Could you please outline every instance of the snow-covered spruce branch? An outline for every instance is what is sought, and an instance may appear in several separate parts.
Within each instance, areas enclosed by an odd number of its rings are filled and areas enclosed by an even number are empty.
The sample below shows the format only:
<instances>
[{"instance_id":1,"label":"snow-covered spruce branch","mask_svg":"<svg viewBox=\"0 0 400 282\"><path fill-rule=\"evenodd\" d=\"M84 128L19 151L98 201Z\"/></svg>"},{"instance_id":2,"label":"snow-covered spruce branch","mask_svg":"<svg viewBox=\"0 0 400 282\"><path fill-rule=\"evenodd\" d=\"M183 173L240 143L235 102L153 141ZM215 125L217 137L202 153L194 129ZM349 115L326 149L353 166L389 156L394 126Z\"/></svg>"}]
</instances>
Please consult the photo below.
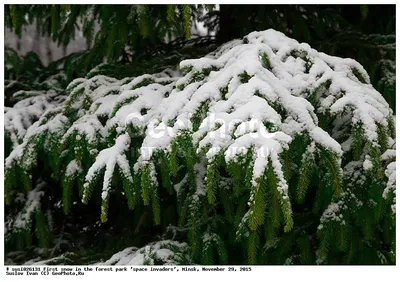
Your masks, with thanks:
<instances>
[{"instance_id":1,"label":"snow-covered spruce branch","mask_svg":"<svg viewBox=\"0 0 400 282\"><path fill-rule=\"evenodd\" d=\"M73 187L72 182L77 180L83 203L88 203L98 180L103 179L101 194L101 220L106 221L109 208L109 195L122 188L131 209L137 204L152 206L155 224L160 224L163 205L160 196L164 188L182 204L180 223L188 227L188 239L194 258L199 258L201 253L200 245L207 246L208 242L221 243L206 236L206 232L216 233L218 224L227 220L236 240L248 240L248 262L258 263L262 237L270 242L283 231L289 234L303 234L302 226L297 226L294 205L312 200L314 212L320 216L318 261L322 262L328 256L333 237L331 231L336 221L341 226L348 220L354 220L363 232L366 241L370 240L373 226L381 219L387 195L393 194L395 181L393 164L389 164L385 170L382 154L395 143L394 121L392 111L380 93L369 84L369 77L361 65L353 60L334 57L318 52L305 43L300 43L273 30L249 33L243 40L233 40L203 58L181 61L180 67L184 75L168 70L161 73L119 80L100 75L74 80L67 88L69 96L66 102L43 115L36 123L29 127L23 139L6 160L6 194L10 205L20 185L12 180L12 171L22 168L28 171L37 165L37 158L54 159L51 168L57 178L64 178L64 197L70 197ZM350 245L356 242L344 239L351 231L345 230L339 250L346 253L349 263L353 257ZM365 208L345 203L356 199ZM377 213L375 222L368 222L370 212ZM346 177L356 173L362 181L354 183L355 177ZM335 215L345 207L349 215ZM228 186L223 184L228 177L232 181ZM221 219L221 207L227 219ZM122 185L113 185L114 181L122 181ZM69 199L64 199L64 205L70 205ZM213 261L209 256L202 261Z\"/></svg>"}]
</instances>

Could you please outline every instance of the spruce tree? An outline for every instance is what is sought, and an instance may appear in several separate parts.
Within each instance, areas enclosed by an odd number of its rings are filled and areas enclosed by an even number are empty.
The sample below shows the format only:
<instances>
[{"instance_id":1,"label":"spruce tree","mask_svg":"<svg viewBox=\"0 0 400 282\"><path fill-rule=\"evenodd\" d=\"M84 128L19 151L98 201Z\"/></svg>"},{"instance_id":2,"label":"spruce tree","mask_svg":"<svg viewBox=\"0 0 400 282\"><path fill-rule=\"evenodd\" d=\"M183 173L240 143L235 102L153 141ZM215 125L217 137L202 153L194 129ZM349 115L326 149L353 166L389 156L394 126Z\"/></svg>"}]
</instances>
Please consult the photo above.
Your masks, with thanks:
<instances>
[{"instance_id":1,"label":"spruce tree","mask_svg":"<svg viewBox=\"0 0 400 282\"><path fill-rule=\"evenodd\" d=\"M62 92L68 94L45 108L40 96L24 98L6 113L11 117L27 115L29 122L20 124L18 118L9 118L5 126L6 138L10 138L10 152L5 161L6 247L7 252L33 245L50 251L61 234L54 221L70 220L69 215L88 206L96 211L97 222L78 221L85 227L105 233L102 227L126 226L134 239L151 232L151 238L107 258L105 263L178 264L395 264L395 127L393 111L379 92L374 89L364 68L354 60L329 56L274 30L249 33L245 38L230 41L202 58L181 60L179 72L168 69L161 72L121 78L107 76L100 69L72 81ZM20 113L18 104L25 108L40 108L33 120L27 111ZM63 95L55 93L53 97L45 93L46 100Z\"/></svg>"},{"instance_id":2,"label":"spruce tree","mask_svg":"<svg viewBox=\"0 0 400 282\"><path fill-rule=\"evenodd\" d=\"M63 89L74 78L84 76L106 58L109 63L118 62L117 67L113 64L102 68L114 69L114 74L123 77L146 73L122 65L136 65L139 57L151 58L165 54L165 50L176 50L181 44L192 44L193 39L208 44L216 40L220 44L236 38L241 38L254 30L275 29L301 42L306 42L320 51L334 56L354 58L363 65L370 76L371 83L384 97L395 111L395 5L353 5L344 7L340 5L220 5L217 10L215 5L172 5L5 5L5 26L21 36L24 26L35 24L39 33L50 37L61 46L66 48L80 30L87 41L88 50L68 57L44 71L43 67L36 64L36 68L29 68L37 59L34 54L27 56L21 65L11 52L6 52L7 63L16 65L16 73L24 72L24 80L18 79L18 83L8 77L9 71L6 65L6 94L17 89L26 90L39 88L30 86L34 81L25 81L25 75L39 81L44 77L49 77L49 71L54 72L54 67L64 66ZM204 25L208 30L208 36L198 36L196 28L199 23ZM159 65L153 61L148 65ZM41 74L38 80L36 74Z\"/></svg>"}]
</instances>

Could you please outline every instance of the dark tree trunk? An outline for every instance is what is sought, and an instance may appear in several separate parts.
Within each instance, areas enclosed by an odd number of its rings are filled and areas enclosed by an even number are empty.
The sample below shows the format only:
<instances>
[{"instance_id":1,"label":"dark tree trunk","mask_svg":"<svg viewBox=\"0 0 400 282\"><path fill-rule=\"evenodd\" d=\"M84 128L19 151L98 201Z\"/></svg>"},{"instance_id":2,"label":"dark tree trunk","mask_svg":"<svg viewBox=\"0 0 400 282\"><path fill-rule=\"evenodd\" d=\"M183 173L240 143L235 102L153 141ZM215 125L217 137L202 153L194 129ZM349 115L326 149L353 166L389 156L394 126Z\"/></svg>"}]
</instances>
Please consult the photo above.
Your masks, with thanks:
<instances>
[{"instance_id":1,"label":"dark tree trunk","mask_svg":"<svg viewBox=\"0 0 400 282\"><path fill-rule=\"evenodd\" d=\"M257 14L261 10L266 8L258 5L220 5L219 18L219 30L217 34L217 43L223 43L229 41L233 39L239 39L251 32L256 30L260 30L258 24L255 20Z\"/></svg>"},{"instance_id":2,"label":"dark tree trunk","mask_svg":"<svg viewBox=\"0 0 400 282\"><path fill-rule=\"evenodd\" d=\"M51 38L47 38L45 39L46 41L46 49L47 65L48 65L53 61L53 57L51 49Z\"/></svg>"},{"instance_id":3,"label":"dark tree trunk","mask_svg":"<svg viewBox=\"0 0 400 282\"><path fill-rule=\"evenodd\" d=\"M236 25L236 20L234 16L235 5L220 5L219 16L219 30L217 34L217 43L220 44L228 41L235 38L238 38L240 33Z\"/></svg>"}]
</instances>

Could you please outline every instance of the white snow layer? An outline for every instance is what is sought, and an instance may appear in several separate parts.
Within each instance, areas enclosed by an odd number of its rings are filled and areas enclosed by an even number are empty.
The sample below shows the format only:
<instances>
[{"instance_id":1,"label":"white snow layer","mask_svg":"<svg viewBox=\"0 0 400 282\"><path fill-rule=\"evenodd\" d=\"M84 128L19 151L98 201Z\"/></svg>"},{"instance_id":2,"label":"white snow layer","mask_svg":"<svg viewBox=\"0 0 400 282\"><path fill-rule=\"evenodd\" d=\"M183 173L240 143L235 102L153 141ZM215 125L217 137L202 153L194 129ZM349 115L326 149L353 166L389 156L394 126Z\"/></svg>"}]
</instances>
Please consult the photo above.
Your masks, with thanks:
<instances>
[{"instance_id":1,"label":"white snow layer","mask_svg":"<svg viewBox=\"0 0 400 282\"><path fill-rule=\"evenodd\" d=\"M154 265L154 260L162 261L164 265L177 265L175 254L171 249L177 249L183 251L187 248L187 244L168 240L163 241L155 242L148 245L140 249L133 247L127 248L115 254L108 260L102 263L99 263L99 265L143 265L145 264L150 265Z\"/></svg>"},{"instance_id":2,"label":"white snow layer","mask_svg":"<svg viewBox=\"0 0 400 282\"><path fill-rule=\"evenodd\" d=\"M126 178L132 181L129 163L125 154L125 151L129 149L130 141L129 135L125 134L119 136L116 141L115 145L109 148L102 150L97 157L95 162L90 168L86 176L86 177L84 186L86 190L89 184L95 176L101 169L105 168L105 173L103 182L102 199L105 200L108 196L111 185L112 176L116 165L117 165Z\"/></svg>"},{"instance_id":3,"label":"white snow layer","mask_svg":"<svg viewBox=\"0 0 400 282\"><path fill-rule=\"evenodd\" d=\"M44 191L42 191L44 185L45 185L43 181L42 183L38 184L35 189L34 189L28 193L27 198L24 209L18 214L15 220L14 225L15 228L19 228L23 229L29 226L33 213L38 209L40 209L41 203L40 205L40 200L43 195L44 197Z\"/></svg>"},{"instance_id":4,"label":"white snow layer","mask_svg":"<svg viewBox=\"0 0 400 282\"><path fill-rule=\"evenodd\" d=\"M27 129L43 115L46 110L53 109L59 105L63 102L63 99L55 99L57 95L54 91L50 91L46 93L40 93L36 96L27 98L18 102L11 108L5 107L4 120L4 126L5 132L8 132L14 148L21 143L27 132Z\"/></svg>"},{"instance_id":5,"label":"white snow layer","mask_svg":"<svg viewBox=\"0 0 400 282\"><path fill-rule=\"evenodd\" d=\"M391 162L387 167L387 169L385 171L385 175L387 176L388 180L386 187L383 192L383 197L386 199L391 192L393 195L393 202L391 206L393 214L394 212L395 214L396 206L396 162Z\"/></svg>"},{"instance_id":6,"label":"white snow layer","mask_svg":"<svg viewBox=\"0 0 400 282\"><path fill-rule=\"evenodd\" d=\"M183 61L179 65L188 72L183 76L177 78L176 73L167 71L157 74L119 80L100 75L88 79L80 78L73 81L67 88L70 94L66 104L71 109L76 111L76 118L64 138L73 132L78 132L92 142L109 137L111 132L116 132L115 145L100 152L85 178L88 183L105 167L102 198L106 198L109 192L112 174L116 164L127 177L131 178L130 168L125 154L130 148L132 128L145 136L140 150L141 154L135 167L140 168L149 161L157 150L169 150L173 138L185 131L191 132L195 147L199 150L207 148L206 156L209 161L222 152L228 162L250 149L255 153L253 172L253 183L261 176L270 161L279 178L279 190L286 195L287 185L284 180L278 156L281 151L287 147L297 133L307 133L314 143L339 155L343 153L341 145L334 139L345 125L361 123L368 139L373 144L377 144L377 123L387 127L387 118L393 114L386 101L370 84L368 75L361 65L354 60L334 57L316 51L307 44L298 42L274 30L249 33L246 44L240 40L231 41L203 58ZM7 122L6 127L14 126L15 138L21 138L26 135L23 143L17 147L6 160L6 167L21 156L21 152L27 145L27 138L44 130L64 130L69 121L62 112L44 124L37 122L26 131L26 126L22 126L23 122ZM319 126L317 111L336 115L334 132L331 136ZM322 102L317 110L307 99L316 90L317 98ZM13 113L17 108L7 109L7 120L22 120ZM193 123L194 118L200 119L200 128L194 132ZM40 115L38 111L35 106L32 110L33 114ZM343 149L349 149L348 143L344 142ZM366 161L363 168L368 169L370 164ZM326 85L327 89L321 90L321 85ZM204 104L203 114L199 114Z\"/></svg>"}]
</instances>

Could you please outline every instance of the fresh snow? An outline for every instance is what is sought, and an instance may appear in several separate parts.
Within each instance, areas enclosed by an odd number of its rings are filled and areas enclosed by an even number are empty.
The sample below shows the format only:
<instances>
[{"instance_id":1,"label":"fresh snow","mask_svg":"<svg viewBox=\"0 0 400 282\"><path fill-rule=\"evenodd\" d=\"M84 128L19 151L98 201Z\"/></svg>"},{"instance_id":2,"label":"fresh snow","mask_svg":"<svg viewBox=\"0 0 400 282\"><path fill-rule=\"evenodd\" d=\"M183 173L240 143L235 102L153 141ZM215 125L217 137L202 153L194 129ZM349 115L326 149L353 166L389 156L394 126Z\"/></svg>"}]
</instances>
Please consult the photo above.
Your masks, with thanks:
<instances>
[{"instance_id":1,"label":"fresh snow","mask_svg":"<svg viewBox=\"0 0 400 282\"><path fill-rule=\"evenodd\" d=\"M88 142L96 144L98 139L107 135L107 133L98 119L95 115L85 115L74 122L74 123L68 130L63 137L62 142L74 133L77 133L80 137L84 136Z\"/></svg>"},{"instance_id":2,"label":"fresh snow","mask_svg":"<svg viewBox=\"0 0 400 282\"><path fill-rule=\"evenodd\" d=\"M115 254L108 260L97 265L142 265L146 264L154 265L154 261L157 260L162 261L164 265L176 265L178 257L176 255L171 249L177 249L183 251L187 248L187 244L173 241L169 240L164 240L162 241L154 242L142 248L138 249L134 247L130 247L123 250Z\"/></svg>"},{"instance_id":3,"label":"fresh snow","mask_svg":"<svg viewBox=\"0 0 400 282\"><path fill-rule=\"evenodd\" d=\"M81 171L82 169L79 164L78 164L76 160L72 160L68 165L66 169L65 176L72 176Z\"/></svg>"},{"instance_id":4,"label":"fresh snow","mask_svg":"<svg viewBox=\"0 0 400 282\"><path fill-rule=\"evenodd\" d=\"M39 95L21 101L12 108L5 108L5 129L10 135L15 148L5 162L7 169L29 152L34 163L36 149L32 144L31 139L47 132L56 133L62 143L75 132L80 141L84 136L89 143L107 142L108 148L101 150L86 175L84 188L88 189L89 184L104 169L102 200L108 199L111 187L111 178L117 166L127 179L132 181L131 168L126 154L132 147L133 134L139 133L144 139L139 149L140 155L134 166L135 170L150 166L152 179L156 179L153 157L157 150L170 151L173 140L181 134L189 132L198 153L206 151L194 168L197 176L195 198L206 195L205 181L207 165L219 154L223 155L226 162L237 161L237 157L252 149L253 166L252 184L256 186L267 166L271 165L277 177L278 189L285 201L288 197L288 185L283 175L279 154L287 148L297 134L307 134L311 139L310 153L322 147L340 156L351 149L351 138L340 139L350 126L361 123L368 142L376 146L378 142L377 125L387 126L387 119L394 114L380 93L372 87L367 73L361 65L352 59L343 59L318 52L305 43L300 43L274 30L249 33L246 44L241 40L233 40L202 58L181 61L180 68L185 70L185 74L168 70L160 73L119 80L101 75L75 79L67 88L69 95L66 101L45 99L52 96ZM351 162L343 169L345 178L351 179L349 186L356 184L362 185L366 178L359 170L370 170L373 162L364 154L364 161ZM382 155L382 161L391 161L384 172L388 180L383 198L395 193L395 140L389 138L390 149ZM130 248L116 255L108 263L143 263L146 255L153 251L146 249L137 250ZM331 203L323 214L320 229L327 220L341 221L340 210L347 207L344 200ZM316 113L336 115L331 134L321 127ZM81 169L77 161L71 161L66 170L66 175L72 175ZM193 119L206 104L203 114L200 118L200 128L194 132ZM159 257L168 258L171 254L159 245L153 245ZM310 101L309 93L314 93L320 102L316 109ZM181 182L173 186L178 193L187 181L187 175ZM247 212L241 223L242 228L250 216ZM353 69L362 76L364 83L355 76ZM318 88L330 80L326 90ZM344 196L354 198L350 191L346 191ZM273 131L266 123L273 126Z\"/></svg>"},{"instance_id":5,"label":"fresh snow","mask_svg":"<svg viewBox=\"0 0 400 282\"><path fill-rule=\"evenodd\" d=\"M21 156L21 151L28 146L29 137L45 131L61 131L64 140L74 132L78 132L79 138L86 137L90 144L106 139L114 129L117 135L115 146L101 151L86 177L89 182L102 166L106 168L103 186L103 198L107 195L113 170L117 162L124 174L130 176L129 165L123 151L129 150L130 138L125 132L134 127L144 134L140 157L135 167L140 168L151 159L156 150L170 150L171 141L183 131L193 131L192 118L202 105L207 104L208 108L198 130L191 135L198 151L211 145L205 156L209 161L218 153L223 151L226 161L234 161L237 156L250 149L254 150L253 183L260 177L270 160L279 175L279 153L287 147L296 134L308 133L314 143L339 155L349 149L349 142L339 144L333 137L347 125L361 122L368 139L373 144L377 142L377 124L387 125L386 120L392 113L386 101L369 83L368 75L361 65L354 60L334 57L318 52L305 43L300 43L274 30L249 33L246 44L240 40L231 41L203 58L181 61L180 67L189 71L184 75L167 70L158 74L147 74L134 78L117 79L99 75L89 78L79 78L70 83L66 90L71 92L66 102L60 109L67 107L78 114L67 131L63 132L70 121L60 112L52 118L32 125L32 118L39 118L45 110L56 107L40 95L20 102L12 109L6 109L5 131L12 133L12 140L16 147L6 161L6 167ZM334 132L331 136L318 125L316 111L344 115L344 119L335 119ZM310 93L329 80L329 89L317 93L322 102L317 110L306 98ZM287 117L282 117L273 105L278 105L287 112ZM354 74L355 68L367 83L360 82ZM274 125L276 131L268 132L265 121ZM371 164L366 160L363 167L369 170ZM280 189L286 190L282 175ZM226 89L225 97L220 96L222 88ZM106 118L105 123L100 123L99 118ZM91 106L84 106L89 101ZM24 113L18 112L20 108Z\"/></svg>"},{"instance_id":6,"label":"fresh snow","mask_svg":"<svg viewBox=\"0 0 400 282\"><path fill-rule=\"evenodd\" d=\"M370 159L370 157L371 156L367 155L364 161L363 166L364 170L367 171L372 169L373 167L373 165Z\"/></svg>"},{"instance_id":7,"label":"fresh snow","mask_svg":"<svg viewBox=\"0 0 400 282\"><path fill-rule=\"evenodd\" d=\"M129 148L130 143L130 139L128 135L124 134L119 136L116 141L115 145L109 148L102 150L97 157L95 162L90 168L86 176L84 188L86 189L95 176L101 169L105 168L105 173L103 183L102 196L103 201L108 197L111 186L111 182L114 170L116 165L117 165L126 178L132 181L132 175L131 177L130 167L125 153Z\"/></svg>"},{"instance_id":8,"label":"fresh snow","mask_svg":"<svg viewBox=\"0 0 400 282\"><path fill-rule=\"evenodd\" d=\"M4 126L5 132L8 132L14 147L18 146L24 138L28 128L35 122L43 115L45 111L55 108L63 102L63 99L60 99L54 91L50 91L46 93L41 93L33 97L28 98L16 103L12 108L5 107L4 120Z\"/></svg>"},{"instance_id":9,"label":"fresh snow","mask_svg":"<svg viewBox=\"0 0 400 282\"><path fill-rule=\"evenodd\" d=\"M386 199L391 192L393 195L393 202L391 206L392 210L392 211L395 215L396 209L396 162L391 162L387 167L385 171L385 175L387 176L388 180L385 190L383 192L383 197Z\"/></svg>"},{"instance_id":10,"label":"fresh snow","mask_svg":"<svg viewBox=\"0 0 400 282\"><path fill-rule=\"evenodd\" d=\"M46 183L42 182L37 185L35 189L34 189L28 193L27 198L24 209L17 215L14 223L14 227L18 229L19 228L24 229L28 227L30 229L29 225L31 222L31 218L34 212L41 207L40 200L44 195L43 187Z\"/></svg>"}]
</instances>

